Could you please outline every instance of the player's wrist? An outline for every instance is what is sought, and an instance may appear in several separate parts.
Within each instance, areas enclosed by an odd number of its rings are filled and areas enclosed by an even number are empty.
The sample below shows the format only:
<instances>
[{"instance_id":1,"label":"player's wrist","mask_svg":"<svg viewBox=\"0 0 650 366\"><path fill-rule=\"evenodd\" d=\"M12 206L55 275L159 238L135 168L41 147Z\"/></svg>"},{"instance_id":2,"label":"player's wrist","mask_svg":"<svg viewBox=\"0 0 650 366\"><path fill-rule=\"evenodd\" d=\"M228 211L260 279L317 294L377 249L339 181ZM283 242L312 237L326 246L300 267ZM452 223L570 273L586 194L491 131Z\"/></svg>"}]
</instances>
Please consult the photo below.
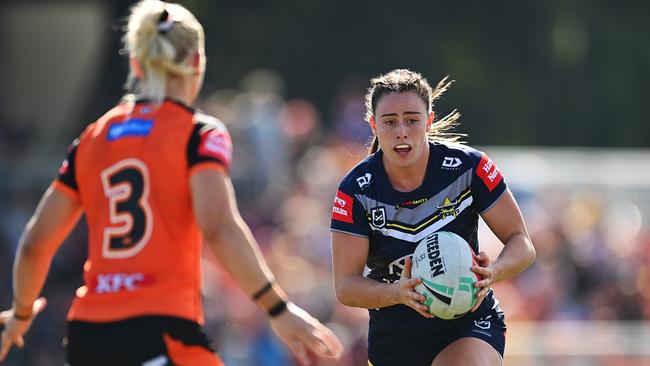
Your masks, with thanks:
<instances>
[{"instance_id":1,"label":"player's wrist","mask_svg":"<svg viewBox=\"0 0 650 366\"><path fill-rule=\"evenodd\" d=\"M28 304L17 300L18 299L14 299L13 304L14 313L14 317L18 319L21 318L26 318L28 319L32 317L34 310L34 306L32 302L32 304Z\"/></svg>"},{"instance_id":2,"label":"player's wrist","mask_svg":"<svg viewBox=\"0 0 650 366\"><path fill-rule=\"evenodd\" d=\"M277 317L286 312L290 303L291 302L287 299L281 298L282 299L278 300L275 304L265 310L270 318L274 318Z\"/></svg>"},{"instance_id":3,"label":"player's wrist","mask_svg":"<svg viewBox=\"0 0 650 366\"><path fill-rule=\"evenodd\" d=\"M390 305L393 305L402 304L402 301L400 293L401 293L400 288L399 282L393 282L395 283L388 284L388 285L390 289L388 293L391 294Z\"/></svg>"},{"instance_id":4,"label":"player's wrist","mask_svg":"<svg viewBox=\"0 0 650 366\"><path fill-rule=\"evenodd\" d=\"M274 283L275 285L275 280L273 279L268 281L262 286L254 293L250 296L254 301L258 301L259 300L266 294L273 289Z\"/></svg>"},{"instance_id":5,"label":"player's wrist","mask_svg":"<svg viewBox=\"0 0 650 366\"><path fill-rule=\"evenodd\" d=\"M24 305L20 302L14 299L13 306L13 318L20 321L25 321L30 320L33 316L33 305L31 306Z\"/></svg>"}]
</instances>

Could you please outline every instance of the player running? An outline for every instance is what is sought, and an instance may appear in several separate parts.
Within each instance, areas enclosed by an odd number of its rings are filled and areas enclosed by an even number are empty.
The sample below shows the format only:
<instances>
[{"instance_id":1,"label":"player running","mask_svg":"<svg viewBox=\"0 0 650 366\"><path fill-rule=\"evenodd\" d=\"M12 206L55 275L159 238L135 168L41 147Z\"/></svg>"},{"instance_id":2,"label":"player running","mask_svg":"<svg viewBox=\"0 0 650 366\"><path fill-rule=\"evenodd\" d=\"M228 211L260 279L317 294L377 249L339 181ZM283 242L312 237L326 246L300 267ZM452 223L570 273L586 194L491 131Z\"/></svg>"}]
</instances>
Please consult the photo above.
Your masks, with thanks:
<instances>
[{"instance_id":1,"label":"player running","mask_svg":"<svg viewBox=\"0 0 650 366\"><path fill-rule=\"evenodd\" d=\"M369 363L375 366L394 365L500 365L505 345L505 325L503 315L490 288L493 283L514 277L532 263L535 253L518 207L498 168L486 154L467 146L454 142L459 136L446 132L460 116L456 111L434 123L433 103L451 84L444 79L433 90L421 74L399 68L373 79L366 98L367 118L374 135L374 140L368 157L349 172L340 185L334 201L331 226L333 262L336 292L339 299L345 305L370 309L368 347ZM411 257L419 241L435 231L455 232L471 245L481 265L471 269L484 278L477 282L477 303L470 313L456 320L434 319L423 303L424 297L413 290L421 279L410 278ZM505 246L497 260L490 263L485 253L479 251L477 232L479 214Z\"/></svg>"}]
</instances>

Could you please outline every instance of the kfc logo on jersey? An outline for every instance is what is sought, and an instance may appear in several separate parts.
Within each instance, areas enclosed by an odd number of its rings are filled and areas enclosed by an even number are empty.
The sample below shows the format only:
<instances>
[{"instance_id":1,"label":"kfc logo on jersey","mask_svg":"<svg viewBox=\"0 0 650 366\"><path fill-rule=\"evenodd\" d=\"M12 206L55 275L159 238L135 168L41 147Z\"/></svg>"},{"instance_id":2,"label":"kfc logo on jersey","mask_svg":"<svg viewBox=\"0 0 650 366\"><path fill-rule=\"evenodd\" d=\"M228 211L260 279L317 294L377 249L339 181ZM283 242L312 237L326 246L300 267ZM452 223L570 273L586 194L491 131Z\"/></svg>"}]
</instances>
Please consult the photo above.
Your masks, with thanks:
<instances>
[{"instance_id":1,"label":"kfc logo on jersey","mask_svg":"<svg viewBox=\"0 0 650 366\"><path fill-rule=\"evenodd\" d=\"M97 277L97 282L95 288L96 294L115 293L120 292L125 290L130 291L136 290L139 285L145 284L145 275L141 273L112 273L108 274L99 274Z\"/></svg>"},{"instance_id":2,"label":"kfc logo on jersey","mask_svg":"<svg viewBox=\"0 0 650 366\"><path fill-rule=\"evenodd\" d=\"M501 182L502 178L501 172L496 165L487 155L488 154L483 154L479 163L476 169L476 174L483 182L486 186L490 192Z\"/></svg>"},{"instance_id":3,"label":"kfc logo on jersey","mask_svg":"<svg viewBox=\"0 0 650 366\"><path fill-rule=\"evenodd\" d=\"M338 190L334 199L332 214L332 219L348 223L353 223L352 212L353 204L353 200L350 196L339 190Z\"/></svg>"},{"instance_id":4,"label":"kfc logo on jersey","mask_svg":"<svg viewBox=\"0 0 650 366\"><path fill-rule=\"evenodd\" d=\"M225 165L229 166L232 158L232 143L229 135L224 131L217 129L213 129L202 134L198 152L199 155L215 157L225 163Z\"/></svg>"},{"instance_id":5,"label":"kfc logo on jersey","mask_svg":"<svg viewBox=\"0 0 650 366\"><path fill-rule=\"evenodd\" d=\"M365 175L357 178L356 180L360 188L362 189L370 184L372 176L370 173L366 173Z\"/></svg>"}]
</instances>

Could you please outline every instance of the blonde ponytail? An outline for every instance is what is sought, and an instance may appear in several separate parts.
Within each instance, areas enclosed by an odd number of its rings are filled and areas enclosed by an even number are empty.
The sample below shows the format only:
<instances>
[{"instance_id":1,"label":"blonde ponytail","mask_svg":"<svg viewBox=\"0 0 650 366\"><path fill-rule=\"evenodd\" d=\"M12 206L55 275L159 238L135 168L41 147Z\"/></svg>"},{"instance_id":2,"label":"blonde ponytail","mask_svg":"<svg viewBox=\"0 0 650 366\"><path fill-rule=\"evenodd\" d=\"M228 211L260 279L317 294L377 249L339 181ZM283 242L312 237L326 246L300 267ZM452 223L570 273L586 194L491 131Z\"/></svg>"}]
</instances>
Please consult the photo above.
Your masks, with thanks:
<instances>
[{"instance_id":1,"label":"blonde ponytail","mask_svg":"<svg viewBox=\"0 0 650 366\"><path fill-rule=\"evenodd\" d=\"M169 75L190 75L197 71L188 61L188 56L203 50L204 34L202 26L190 12L179 4L165 3L158 0L143 0L134 5L131 11L123 41L126 52L138 61L142 69L143 74L141 79L135 79L132 69L126 86L134 92L155 102L160 103L166 95L166 83Z\"/></svg>"}]
</instances>

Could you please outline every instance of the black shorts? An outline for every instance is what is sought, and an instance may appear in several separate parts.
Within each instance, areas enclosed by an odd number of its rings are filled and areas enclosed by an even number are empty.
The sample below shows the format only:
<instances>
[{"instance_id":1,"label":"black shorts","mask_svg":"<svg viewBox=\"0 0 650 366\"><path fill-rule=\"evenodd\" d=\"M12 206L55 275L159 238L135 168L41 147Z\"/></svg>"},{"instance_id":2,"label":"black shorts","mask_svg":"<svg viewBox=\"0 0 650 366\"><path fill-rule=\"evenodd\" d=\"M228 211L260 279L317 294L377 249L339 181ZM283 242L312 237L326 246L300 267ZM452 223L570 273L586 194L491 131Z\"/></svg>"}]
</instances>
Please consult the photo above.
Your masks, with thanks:
<instances>
[{"instance_id":1,"label":"black shorts","mask_svg":"<svg viewBox=\"0 0 650 366\"><path fill-rule=\"evenodd\" d=\"M210 346L207 338L200 325L194 322L179 318L159 316L143 316L115 322L103 323L72 321L68 322L68 334L64 342L67 349L67 363L72 366L107 366L122 365L126 366L135 365L192 365L196 364L207 365L223 365Z\"/></svg>"},{"instance_id":2,"label":"black shorts","mask_svg":"<svg viewBox=\"0 0 650 366\"><path fill-rule=\"evenodd\" d=\"M489 344L503 357L505 345L505 337L506 327L503 313L497 308L468 314L454 323L454 326L443 329L434 329L413 331L406 329L391 329L371 324L368 339L368 349L369 363L374 366L408 365L419 366L430 366L435 358L443 349L456 340L467 337L478 338L483 340Z\"/></svg>"}]
</instances>

